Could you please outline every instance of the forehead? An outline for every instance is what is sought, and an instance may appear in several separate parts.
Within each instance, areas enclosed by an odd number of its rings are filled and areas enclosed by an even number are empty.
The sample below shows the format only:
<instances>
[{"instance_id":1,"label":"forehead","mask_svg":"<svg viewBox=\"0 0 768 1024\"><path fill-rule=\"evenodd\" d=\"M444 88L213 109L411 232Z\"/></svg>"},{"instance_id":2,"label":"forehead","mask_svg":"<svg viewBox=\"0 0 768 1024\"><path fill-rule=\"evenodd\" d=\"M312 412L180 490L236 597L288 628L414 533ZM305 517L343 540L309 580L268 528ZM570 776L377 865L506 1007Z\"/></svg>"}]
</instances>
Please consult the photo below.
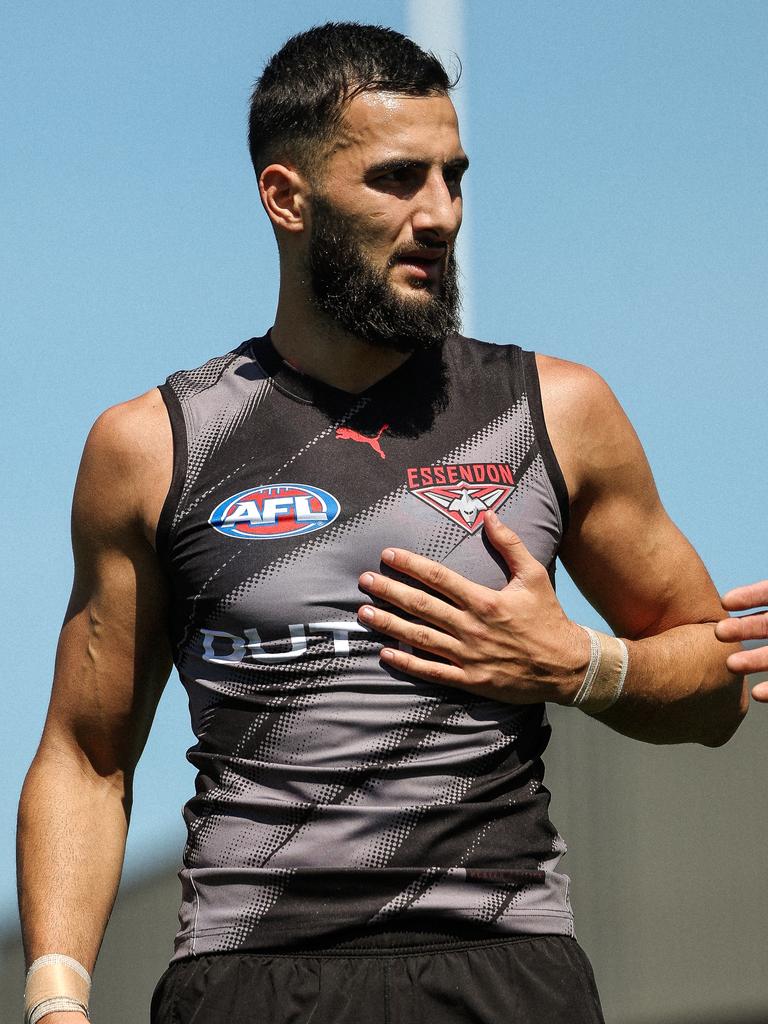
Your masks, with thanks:
<instances>
[{"instance_id":1,"label":"forehead","mask_svg":"<svg viewBox=\"0 0 768 1024\"><path fill-rule=\"evenodd\" d=\"M341 129L328 157L329 164L366 164L397 157L404 157L432 161L449 161L464 156L460 141L458 122L455 109L450 99L446 95L414 96L384 92L366 92L356 95L346 109L342 118Z\"/></svg>"}]
</instances>

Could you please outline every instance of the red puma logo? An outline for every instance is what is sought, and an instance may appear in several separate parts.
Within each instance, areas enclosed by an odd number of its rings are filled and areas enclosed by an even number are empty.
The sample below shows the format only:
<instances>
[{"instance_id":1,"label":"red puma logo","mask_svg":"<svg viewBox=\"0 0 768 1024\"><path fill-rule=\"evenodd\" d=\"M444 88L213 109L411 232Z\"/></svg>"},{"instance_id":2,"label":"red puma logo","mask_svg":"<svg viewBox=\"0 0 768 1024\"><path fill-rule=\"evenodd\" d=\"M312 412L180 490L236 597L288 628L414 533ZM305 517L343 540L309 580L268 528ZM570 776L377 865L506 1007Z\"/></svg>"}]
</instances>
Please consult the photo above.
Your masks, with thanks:
<instances>
[{"instance_id":1,"label":"red puma logo","mask_svg":"<svg viewBox=\"0 0 768 1024\"><path fill-rule=\"evenodd\" d=\"M384 424L375 436L369 437L347 427L338 427L336 430L336 439L347 439L367 444L371 446L379 455L383 459L387 458L381 447L379 440L384 431L388 428L388 424Z\"/></svg>"}]
</instances>

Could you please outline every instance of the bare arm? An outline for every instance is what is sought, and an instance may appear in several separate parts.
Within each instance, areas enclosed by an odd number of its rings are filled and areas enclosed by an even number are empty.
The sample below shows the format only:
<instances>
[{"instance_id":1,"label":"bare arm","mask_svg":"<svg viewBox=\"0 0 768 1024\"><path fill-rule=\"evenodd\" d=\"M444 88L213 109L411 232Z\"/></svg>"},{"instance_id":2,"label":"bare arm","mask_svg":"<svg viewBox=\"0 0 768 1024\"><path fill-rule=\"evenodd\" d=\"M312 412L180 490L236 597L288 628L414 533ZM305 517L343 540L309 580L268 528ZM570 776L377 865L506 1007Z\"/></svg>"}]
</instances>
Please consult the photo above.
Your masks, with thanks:
<instances>
[{"instance_id":1,"label":"bare arm","mask_svg":"<svg viewBox=\"0 0 768 1024\"><path fill-rule=\"evenodd\" d=\"M715 640L714 625L723 615L717 592L700 558L664 511L643 449L623 410L604 381L589 369L539 356L543 400L549 431L571 494L571 523L561 551L562 560L580 590L620 637L628 641L630 668L621 702L597 717L614 729L643 740L660 743L693 741L714 745L727 741L747 710L743 681L726 670L723 647Z\"/></svg>"},{"instance_id":2,"label":"bare arm","mask_svg":"<svg viewBox=\"0 0 768 1024\"><path fill-rule=\"evenodd\" d=\"M157 391L141 398L109 411L94 426L84 452L73 504L74 585L58 648L52 695L41 742L25 781L19 811L18 851L20 912L27 963L48 952L68 954L92 971L118 886L131 805L132 777L171 664L165 625L166 596L162 576L150 538L170 476L170 428ZM77 1014L47 1014L45 1024L73 1024Z\"/></svg>"},{"instance_id":3,"label":"bare arm","mask_svg":"<svg viewBox=\"0 0 768 1024\"><path fill-rule=\"evenodd\" d=\"M714 586L695 552L664 512L640 443L615 398L597 375L583 367L544 358L540 362L543 401L551 438L566 478L572 502L572 521L560 553L575 582L621 637L629 639L630 667L621 701L597 717L613 728L638 739L660 743L693 741L715 746L727 740L743 718L746 703L743 681L725 670L725 651L714 637L714 625L723 615ZM545 700L572 704L589 660L589 645L584 632L564 615L543 567L534 560L517 536L490 513L485 515L485 534L508 563L511 582L499 592L476 585L428 559L395 548L383 553L382 561L448 599L439 598L374 571L361 576L361 588L410 615L416 623L374 606L364 605L359 614L367 625L412 647L440 657L439 662L393 648L384 648L382 658L399 670L445 685L462 687L495 699L523 703Z\"/></svg>"}]
</instances>

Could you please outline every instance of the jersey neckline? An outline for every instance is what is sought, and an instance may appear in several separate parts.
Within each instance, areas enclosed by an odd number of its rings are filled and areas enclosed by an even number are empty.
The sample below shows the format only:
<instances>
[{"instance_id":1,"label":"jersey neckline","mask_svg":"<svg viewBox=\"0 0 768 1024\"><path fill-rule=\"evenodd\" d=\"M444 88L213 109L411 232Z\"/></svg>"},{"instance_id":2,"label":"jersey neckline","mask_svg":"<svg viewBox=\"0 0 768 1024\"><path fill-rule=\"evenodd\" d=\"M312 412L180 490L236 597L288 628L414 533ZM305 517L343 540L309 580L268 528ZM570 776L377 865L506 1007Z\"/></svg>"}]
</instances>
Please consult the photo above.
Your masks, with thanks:
<instances>
[{"instance_id":1,"label":"jersey neckline","mask_svg":"<svg viewBox=\"0 0 768 1024\"><path fill-rule=\"evenodd\" d=\"M399 366L363 391L354 393L333 386L301 372L285 361L275 348L269 331L261 337L251 339L246 344L246 350L278 389L288 397L304 404L347 408L385 393L391 389L398 391L406 381L432 373L439 373L443 363L444 347L415 352ZM452 335L445 342L446 347Z\"/></svg>"}]
</instances>

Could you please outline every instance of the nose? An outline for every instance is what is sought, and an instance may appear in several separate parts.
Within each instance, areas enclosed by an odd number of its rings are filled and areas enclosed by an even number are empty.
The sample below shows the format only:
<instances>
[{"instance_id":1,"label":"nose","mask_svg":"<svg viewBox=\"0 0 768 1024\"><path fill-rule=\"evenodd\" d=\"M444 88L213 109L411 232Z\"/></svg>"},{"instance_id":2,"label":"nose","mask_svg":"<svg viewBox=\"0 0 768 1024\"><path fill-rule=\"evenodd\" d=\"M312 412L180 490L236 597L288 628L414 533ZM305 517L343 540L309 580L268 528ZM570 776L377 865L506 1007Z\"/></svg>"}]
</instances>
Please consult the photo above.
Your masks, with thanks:
<instances>
[{"instance_id":1,"label":"nose","mask_svg":"<svg viewBox=\"0 0 768 1024\"><path fill-rule=\"evenodd\" d=\"M447 183L440 170L436 170L428 175L422 187L414 198L415 204L412 216L412 225L414 237L426 240L449 242L454 238L460 227L462 218L462 198L459 186Z\"/></svg>"}]
</instances>

